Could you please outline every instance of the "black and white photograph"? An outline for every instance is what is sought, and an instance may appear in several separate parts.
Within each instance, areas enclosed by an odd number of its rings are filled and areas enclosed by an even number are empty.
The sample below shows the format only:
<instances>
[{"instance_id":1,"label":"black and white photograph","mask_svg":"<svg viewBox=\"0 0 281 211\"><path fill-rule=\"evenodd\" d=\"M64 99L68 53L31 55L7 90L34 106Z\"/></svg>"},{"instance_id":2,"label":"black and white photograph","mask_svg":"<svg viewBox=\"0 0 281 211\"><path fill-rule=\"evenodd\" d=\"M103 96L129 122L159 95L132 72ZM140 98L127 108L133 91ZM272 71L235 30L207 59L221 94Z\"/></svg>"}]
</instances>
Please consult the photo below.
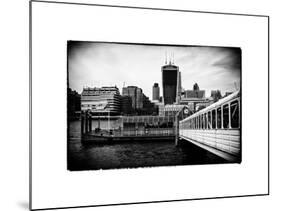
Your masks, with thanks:
<instances>
[{"instance_id":1,"label":"black and white photograph","mask_svg":"<svg viewBox=\"0 0 281 211\"><path fill-rule=\"evenodd\" d=\"M237 210L245 208L238 203L240 197L263 196L269 195L269 16L250 14L251 9L244 6L237 10L224 11L213 3L205 8L188 5L175 8L160 4L152 6L148 4L112 5L97 4L84 0L82 4L72 0L72 3L58 2L29 1L30 40L29 51L30 82L29 145L29 206L31 210L77 208L121 205L114 208L137 207L142 211L150 203L162 210L175 209L166 202L177 202L181 207L184 202L187 206L204 205L199 210L210 209L210 204L215 203L212 208L222 210L228 209ZM15 98L17 110L3 109L11 118L11 112L17 115L24 97L8 93ZM14 125L23 126L12 117L12 136L18 133ZM25 148L16 146L19 152ZM10 64L18 62L15 58ZM19 91L22 87L15 85Z\"/></svg>"},{"instance_id":2,"label":"black and white photograph","mask_svg":"<svg viewBox=\"0 0 281 211\"><path fill-rule=\"evenodd\" d=\"M71 171L169 166L188 165L242 163L241 150L241 113L242 108L241 97L241 73L242 51L240 47L157 44L83 41L76 41L68 40L67 45L67 169Z\"/></svg>"}]
</instances>

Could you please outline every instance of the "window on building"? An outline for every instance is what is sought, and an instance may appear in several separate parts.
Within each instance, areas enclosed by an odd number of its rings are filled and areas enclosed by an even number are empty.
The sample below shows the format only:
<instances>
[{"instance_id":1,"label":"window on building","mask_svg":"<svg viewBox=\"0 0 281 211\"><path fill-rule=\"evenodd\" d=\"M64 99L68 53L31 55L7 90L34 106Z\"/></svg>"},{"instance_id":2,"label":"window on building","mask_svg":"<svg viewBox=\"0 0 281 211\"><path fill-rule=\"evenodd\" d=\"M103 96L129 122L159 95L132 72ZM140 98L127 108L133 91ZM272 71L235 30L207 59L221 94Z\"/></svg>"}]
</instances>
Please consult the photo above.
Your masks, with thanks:
<instances>
[{"instance_id":1,"label":"window on building","mask_svg":"<svg viewBox=\"0 0 281 211\"><path fill-rule=\"evenodd\" d=\"M230 104L231 116L231 128L239 128L239 107L237 99L236 101L235 101Z\"/></svg>"},{"instance_id":2,"label":"window on building","mask_svg":"<svg viewBox=\"0 0 281 211\"><path fill-rule=\"evenodd\" d=\"M221 123L221 108L219 108L221 107L217 108L217 128L220 129L222 124Z\"/></svg>"},{"instance_id":3,"label":"window on building","mask_svg":"<svg viewBox=\"0 0 281 211\"><path fill-rule=\"evenodd\" d=\"M224 129L229 128L229 108L228 104L227 104L223 106L223 127Z\"/></svg>"},{"instance_id":4,"label":"window on building","mask_svg":"<svg viewBox=\"0 0 281 211\"><path fill-rule=\"evenodd\" d=\"M216 111L214 110L212 110L212 128L215 129L216 127Z\"/></svg>"}]
</instances>

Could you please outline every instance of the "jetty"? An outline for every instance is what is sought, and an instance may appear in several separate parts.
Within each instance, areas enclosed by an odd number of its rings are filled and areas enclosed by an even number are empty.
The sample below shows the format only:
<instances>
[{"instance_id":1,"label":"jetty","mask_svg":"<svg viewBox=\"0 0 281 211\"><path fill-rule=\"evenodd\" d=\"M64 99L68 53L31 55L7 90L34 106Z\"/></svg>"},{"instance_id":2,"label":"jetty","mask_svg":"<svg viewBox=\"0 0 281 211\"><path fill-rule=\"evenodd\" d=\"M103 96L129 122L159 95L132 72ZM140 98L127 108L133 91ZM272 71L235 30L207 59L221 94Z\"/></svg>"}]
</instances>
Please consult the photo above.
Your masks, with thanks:
<instances>
[{"instance_id":1,"label":"jetty","mask_svg":"<svg viewBox=\"0 0 281 211\"><path fill-rule=\"evenodd\" d=\"M108 129L101 129L99 122L97 127L93 128L92 125L92 121L98 121L98 123L100 119L105 119L105 117L99 118L101 117L94 116L89 112L82 112L81 115L81 141L86 144L89 143L97 144L118 143L134 141L175 141L175 116L112 116L108 117L108 121L114 121L116 127L111 129L108 125Z\"/></svg>"}]
</instances>

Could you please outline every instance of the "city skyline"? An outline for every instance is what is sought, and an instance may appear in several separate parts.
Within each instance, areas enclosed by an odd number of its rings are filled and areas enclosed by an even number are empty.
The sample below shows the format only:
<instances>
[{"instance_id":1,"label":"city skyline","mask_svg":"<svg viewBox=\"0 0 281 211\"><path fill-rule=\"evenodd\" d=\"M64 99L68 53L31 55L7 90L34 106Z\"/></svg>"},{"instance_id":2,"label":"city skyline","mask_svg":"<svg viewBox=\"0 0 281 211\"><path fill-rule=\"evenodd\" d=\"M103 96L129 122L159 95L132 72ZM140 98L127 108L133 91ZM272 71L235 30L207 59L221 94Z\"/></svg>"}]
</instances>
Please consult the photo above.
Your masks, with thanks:
<instances>
[{"instance_id":1,"label":"city skyline","mask_svg":"<svg viewBox=\"0 0 281 211\"><path fill-rule=\"evenodd\" d=\"M141 45L129 44L105 43L72 41L68 43L68 71L69 87L81 94L83 87L117 86L121 92L123 86L136 86L142 89L144 94L152 100L152 85L157 82L160 86L160 96L163 96L163 92L161 72L161 67L171 60L178 66L182 76L182 88L186 90L192 90L193 84L197 83L201 90L206 90L206 96L210 96L211 90L221 90L222 93L234 91L236 86L240 87L241 55L240 48L216 47L188 46Z\"/></svg>"}]
</instances>

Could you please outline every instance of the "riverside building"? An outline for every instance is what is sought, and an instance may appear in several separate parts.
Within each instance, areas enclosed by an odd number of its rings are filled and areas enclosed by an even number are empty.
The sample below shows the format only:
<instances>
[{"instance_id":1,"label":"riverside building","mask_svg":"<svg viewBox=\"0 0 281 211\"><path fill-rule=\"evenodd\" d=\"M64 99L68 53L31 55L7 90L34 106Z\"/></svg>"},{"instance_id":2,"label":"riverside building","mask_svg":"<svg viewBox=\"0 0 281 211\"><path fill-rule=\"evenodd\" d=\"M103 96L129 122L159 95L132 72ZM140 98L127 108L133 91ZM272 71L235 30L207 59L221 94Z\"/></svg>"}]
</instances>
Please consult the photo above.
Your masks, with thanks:
<instances>
[{"instance_id":1,"label":"riverside building","mask_svg":"<svg viewBox=\"0 0 281 211\"><path fill-rule=\"evenodd\" d=\"M121 110L121 97L119 91L120 90L116 87L117 86L113 87L109 86L111 87L92 88L86 87L88 88L83 88L83 90L81 94L81 110L84 111L89 111L94 115L119 115Z\"/></svg>"}]
</instances>

